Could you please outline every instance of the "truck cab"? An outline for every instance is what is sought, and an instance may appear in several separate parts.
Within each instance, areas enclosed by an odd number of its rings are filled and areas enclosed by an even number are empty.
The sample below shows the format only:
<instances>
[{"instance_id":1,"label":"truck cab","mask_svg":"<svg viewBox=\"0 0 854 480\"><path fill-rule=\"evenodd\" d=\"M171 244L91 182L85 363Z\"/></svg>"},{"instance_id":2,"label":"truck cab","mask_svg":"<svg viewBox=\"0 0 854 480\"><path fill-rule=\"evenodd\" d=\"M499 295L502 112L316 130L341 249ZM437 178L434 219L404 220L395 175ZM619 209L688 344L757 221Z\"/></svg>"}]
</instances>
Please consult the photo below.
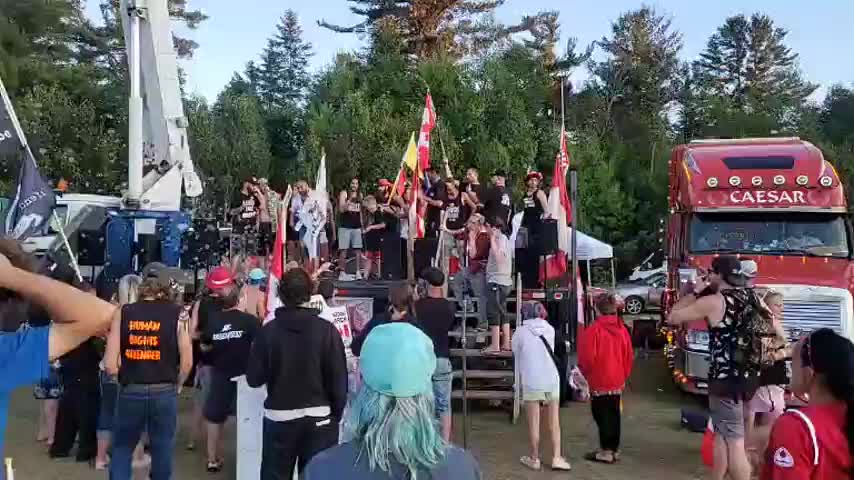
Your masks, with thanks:
<instances>
[{"instance_id":1,"label":"truck cab","mask_svg":"<svg viewBox=\"0 0 854 480\"><path fill-rule=\"evenodd\" d=\"M783 294L785 307L784 326L792 339L819 328L827 327L850 338L854 333L854 267L852 263L852 233L843 186L834 168L814 145L796 138L697 141L676 147L670 160L669 214L667 224L667 285L664 304L666 311L708 269L714 256L729 254L756 261L759 272L754 284L758 290L772 289ZM683 390L695 393L706 393L708 366L708 330L703 318L668 333L666 353L674 378Z\"/></svg>"},{"instance_id":2,"label":"truck cab","mask_svg":"<svg viewBox=\"0 0 854 480\"><path fill-rule=\"evenodd\" d=\"M98 215L102 218L106 218L107 212L117 210L122 207L120 197L88 194L64 194L56 198L55 217L48 222L48 230L45 235L29 237L22 244L22 248L26 251L38 255L42 255L57 245L59 229L64 229L66 235L71 239L83 222L91 215Z\"/></svg>"}]
</instances>

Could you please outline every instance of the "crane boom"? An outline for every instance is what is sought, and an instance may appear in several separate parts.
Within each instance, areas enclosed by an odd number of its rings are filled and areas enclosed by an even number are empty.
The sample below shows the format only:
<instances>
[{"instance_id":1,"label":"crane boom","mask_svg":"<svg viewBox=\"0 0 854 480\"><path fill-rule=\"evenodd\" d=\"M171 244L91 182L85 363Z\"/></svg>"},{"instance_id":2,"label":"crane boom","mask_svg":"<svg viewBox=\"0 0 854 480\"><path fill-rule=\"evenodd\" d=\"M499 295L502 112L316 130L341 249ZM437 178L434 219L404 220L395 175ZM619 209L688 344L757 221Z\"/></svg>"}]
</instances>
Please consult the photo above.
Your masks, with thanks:
<instances>
[{"instance_id":1,"label":"crane boom","mask_svg":"<svg viewBox=\"0 0 854 480\"><path fill-rule=\"evenodd\" d=\"M129 135L128 190L124 199L124 206L128 208L155 211L179 211L181 204L182 184L186 195L193 198L202 194L202 187L191 158L187 134L187 120L184 114L180 88L177 55L174 47L167 0L121 0L121 15L128 57L130 84L129 107Z\"/></svg>"}]
</instances>

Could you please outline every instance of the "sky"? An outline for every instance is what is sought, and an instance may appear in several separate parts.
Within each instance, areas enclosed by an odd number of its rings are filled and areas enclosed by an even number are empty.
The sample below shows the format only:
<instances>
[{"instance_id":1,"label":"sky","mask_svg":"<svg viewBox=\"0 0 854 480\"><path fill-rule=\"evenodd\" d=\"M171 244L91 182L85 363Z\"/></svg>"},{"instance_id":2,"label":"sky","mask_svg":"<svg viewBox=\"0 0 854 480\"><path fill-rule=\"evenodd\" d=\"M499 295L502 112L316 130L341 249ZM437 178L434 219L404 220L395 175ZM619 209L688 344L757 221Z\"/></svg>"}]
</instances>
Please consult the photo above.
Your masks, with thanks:
<instances>
[{"instance_id":1,"label":"sky","mask_svg":"<svg viewBox=\"0 0 854 480\"><path fill-rule=\"evenodd\" d=\"M347 0L189 0L189 5L204 11L210 18L194 31L181 30L181 34L194 39L200 45L193 59L183 62L188 78L188 91L213 100L235 72L243 72L248 61L257 59L285 9L290 8L298 13L307 40L315 47L311 63L311 71L318 71L331 62L337 52L363 48L364 40L353 34L338 34L318 26L316 21L323 19L331 23L349 25L357 23L360 18L349 12ZM708 39L727 16L760 12L768 14L778 26L788 30L787 43L800 57L800 67L806 79L822 86L814 97L820 99L829 86L838 83L854 85L854 63L851 48L854 43L854 0L708 0L699 2L680 0L646 0L645 4L672 18L673 25L683 36L682 59L694 59L703 49ZM576 37L582 46L610 34L612 22L623 12L641 7L642 2L626 0L507 0L497 13L499 21L512 24L523 15L545 10L560 11L561 37L559 44L561 54L567 38ZM89 12L97 17L97 0L87 0ZM578 83L586 77L586 72L580 70L573 79Z\"/></svg>"}]
</instances>

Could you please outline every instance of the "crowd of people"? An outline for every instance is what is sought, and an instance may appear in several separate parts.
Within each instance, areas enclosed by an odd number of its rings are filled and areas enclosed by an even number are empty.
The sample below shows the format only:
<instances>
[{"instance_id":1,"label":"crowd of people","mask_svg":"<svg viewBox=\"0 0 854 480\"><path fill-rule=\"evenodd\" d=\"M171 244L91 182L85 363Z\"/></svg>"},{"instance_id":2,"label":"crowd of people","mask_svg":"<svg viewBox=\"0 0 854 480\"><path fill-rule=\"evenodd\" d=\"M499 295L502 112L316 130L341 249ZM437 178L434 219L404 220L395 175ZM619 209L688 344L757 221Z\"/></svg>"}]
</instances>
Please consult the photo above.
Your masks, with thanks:
<instances>
[{"instance_id":1,"label":"crowd of people","mask_svg":"<svg viewBox=\"0 0 854 480\"><path fill-rule=\"evenodd\" d=\"M316 192L303 180L296 182L290 200L272 189L265 179L250 178L244 182L239 203L232 210L232 250L265 256L269 253L279 218L286 220L288 257L313 272L329 261L341 280L380 278L403 278L414 246L408 243L410 236L435 242L426 264L416 257L416 274L432 263L448 273L452 257L460 260L465 265L466 250L475 261L486 260L482 245L478 257L475 237L482 231L500 230L505 236L497 245L512 254L503 262L512 265L514 256L526 286L536 287L539 283L538 273L543 237L543 222L550 219L546 195L541 186L543 178L537 171L526 175L526 190L520 202L522 218L513 246L509 243L514 202L504 170L494 171L489 185L481 184L478 170L470 167L462 180L442 176L436 168L429 168L421 188L416 192L408 182L396 184L381 178L374 187L364 185L359 178L353 178L345 189L334 195ZM421 207L419 218L423 219L423 231L416 235L410 224L410 206L415 200ZM506 291L509 273L502 270L500 279L491 283ZM467 282L470 287L487 289L487 284L478 278ZM393 265L396 275L383 275L383 267ZM401 252L393 258L382 258L389 252Z\"/></svg>"},{"instance_id":2,"label":"crowd of people","mask_svg":"<svg viewBox=\"0 0 854 480\"><path fill-rule=\"evenodd\" d=\"M95 290L55 264L38 265L11 240L0 240L0 319L7 334L0 336L4 387L0 392L0 409L7 410L9 392L18 385L36 384L34 394L43 404L37 439L46 443L51 458L74 456L118 480L131 479L133 470L148 467L152 480L172 479L179 396L186 385L193 388L194 402L187 449L203 444L207 472L223 471L225 423L236 414L236 377L244 376L251 387L265 386L261 480L291 479L296 471L306 479L480 478L480 468L471 454L452 445L450 331L457 326L455 303L448 299L448 271L438 264L419 271L423 292L402 281L389 287L388 308L356 332L345 307L337 302L335 285L318 262L289 263L276 288L282 307L268 313L263 289L269 269L269 247L249 261L225 263L207 273L204 290L194 297L185 295L172 270L156 263L121 279L116 287ZM854 398L854 344L827 328L790 343L783 329L783 295L754 288L756 263L722 254L692 292L682 296L666 319L671 326L705 318L710 332L709 410L715 433L713 479L749 480L756 470L762 480L850 479L854 418L848 413ZM570 464L561 448L560 399L566 380L556 355L560 337L542 303L527 301L520 306L522 324L513 332L503 304L512 285L513 253L505 221L511 210L502 172L497 172L489 189L481 188L472 169L465 185L446 183L432 170L427 222L434 233L446 231L450 249L462 249L466 260L451 286L458 301L476 296L487 308L478 311L478 325L490 334L484 354L512 352L517 361L530 449L519 461L530 469L570 470ZM609 292L595 298L595 320L578 335L578 366L589 387L591 413L599 431L599 448L583 456L587 460L609 465L620 461L622 395L632 369L633 353L630 335L620 316L621 300ZM362 196L357 179L338 198L340 228L329 237L318 235L346 250L372 250L374 232L406 226L405 206L388 199L389 182L380 182L378 194ZM263 233L275 230L262 183L247 182L238 216ZM525 204L543 221L545 209L536 174L531 174ZM541 416L544 420L552 449L543 460L540 455ZM787 387L808 406L784 412ZM295 198L309 199L310 191L303 181ZM537 237L537 226L528 222L527 235ZM0 411L0 429L5 428L6 411ZM455 207L462 216L449 225Z\"/></svg>"},{"instance_id":3,"label":"crowd of people","mask_svg":"<svg viewBox=\"0 0 854 480\"><path fill-rule=\"evenodd\" d=\"M854 416L849 412L854 403L854 343L829 329L820 329L790 343L782 324L784 312L782 294L771 289L763 294L752 285L758 272L756 262L722 254L714 259L710 270L691 292L687 292L674 306L667 320L673 326L703 318L708 324L710 358L709 381L710 420L713 427L712 479L750 480L756 472L762 480L819 479L842 479L854 477L851 453L854 449ZM785 391L787 387L806 407L784 411L786 404ZM791 375L787 370L786 361L791 357Z\"/></svg>"}]
</instances>

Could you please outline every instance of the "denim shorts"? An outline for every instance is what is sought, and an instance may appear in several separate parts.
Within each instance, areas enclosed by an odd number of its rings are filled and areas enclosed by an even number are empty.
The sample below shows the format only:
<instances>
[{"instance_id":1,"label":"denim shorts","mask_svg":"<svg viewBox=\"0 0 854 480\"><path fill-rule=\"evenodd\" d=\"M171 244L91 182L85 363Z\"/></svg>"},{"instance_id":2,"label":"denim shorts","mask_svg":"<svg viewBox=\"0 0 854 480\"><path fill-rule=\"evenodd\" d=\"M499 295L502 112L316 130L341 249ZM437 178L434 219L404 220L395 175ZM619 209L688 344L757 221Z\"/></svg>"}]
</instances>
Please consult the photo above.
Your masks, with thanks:
<instances>
[{"instance_id":1,"label":"denim shorts","mask_svg":"<svg viewBox=\"0 0 854 480\"><path fill-rule=\"evenodd\" d=\"M506 286L493 283L488 283L487 288L487 303L486 307L487 318L489 326L500 326L505 324L509 324L509 318L507 314L506 307L507 298L511 290L511 286Z\"/></svg>"},{"instance_id":2,"label":"denim shorts","mask_svg":"<svg viewBox=\"0 0 854 480\"><path fill-rule=\"evenodd\" d=\"M339 227L338 232L338 247L340 250L355 249L362 249L363 247L362 229L354 229Z\"/></svg>"},{"instance_id":3,"label":"denim shorts","mask_svg":"<svg viewBox=\"0 0 854 480\"><path fill-rule=\"evenodd\" d=\"M452 372L452 367L449 358L437 358L436 368L432 376L432 381L436 416L442 416L448 414L451 408Z\"/></svg>"},{"instance_id":4,"label":"denim shorts","mask_svg":"<svg viewBox=\"0 0 854 480\"><path fill-rule=\"evenodd\" d=\"M744 439L745 433L743 402L739 399L735 399L730 396L720 396L709 393L709 407L711 420L714 428L715 433L726 439Z\"/></svg>"}]
</instances>

